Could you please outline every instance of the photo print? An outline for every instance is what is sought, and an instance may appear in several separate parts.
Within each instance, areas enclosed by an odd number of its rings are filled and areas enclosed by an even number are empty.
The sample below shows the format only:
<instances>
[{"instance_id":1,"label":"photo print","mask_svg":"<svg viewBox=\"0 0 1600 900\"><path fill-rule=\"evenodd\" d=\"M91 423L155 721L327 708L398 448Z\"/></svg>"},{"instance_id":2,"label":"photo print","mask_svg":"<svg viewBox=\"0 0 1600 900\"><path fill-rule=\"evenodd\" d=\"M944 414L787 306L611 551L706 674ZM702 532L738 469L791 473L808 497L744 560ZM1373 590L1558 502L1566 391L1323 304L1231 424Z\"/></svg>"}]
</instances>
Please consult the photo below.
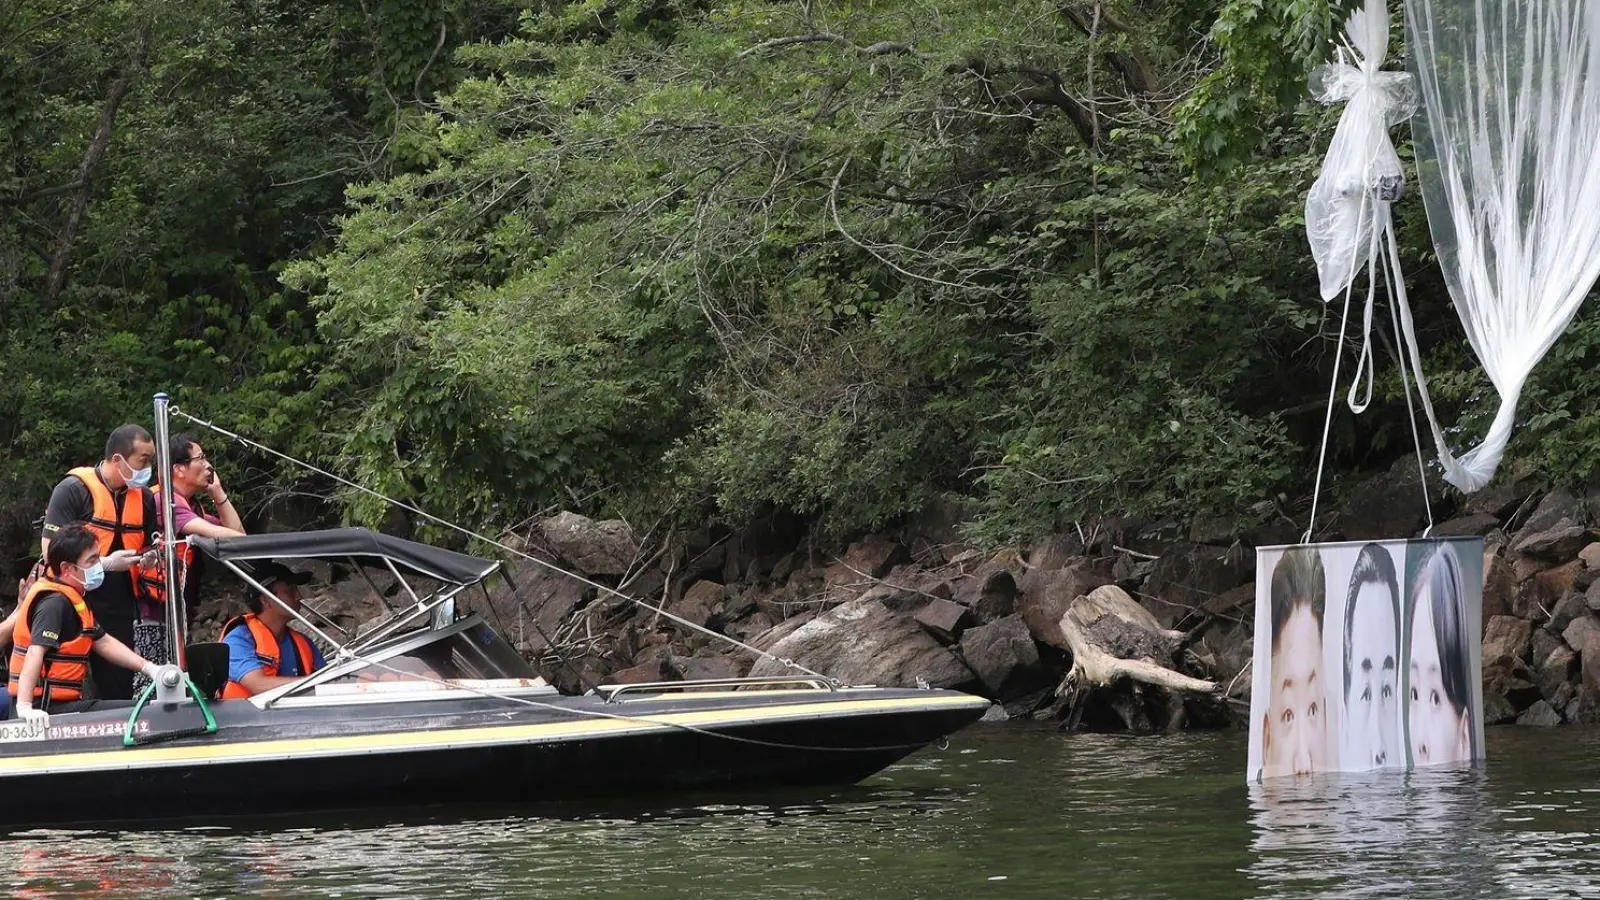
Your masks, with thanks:
<instances>
[{"instance_id":1,"label":"photo print","mask_svg":"<svg viewBox=\"0 0 1600 900\"><path fill-rule=\"evenodd\" d=\"M1253 674L1247 778L1253 780L1333 771L1360 772L1482 759L1481 647L1474 637L1480 633L1482 550L1480 537L1433 540L1353 542L1259 548Z\"/></svg>"}]
</instances>

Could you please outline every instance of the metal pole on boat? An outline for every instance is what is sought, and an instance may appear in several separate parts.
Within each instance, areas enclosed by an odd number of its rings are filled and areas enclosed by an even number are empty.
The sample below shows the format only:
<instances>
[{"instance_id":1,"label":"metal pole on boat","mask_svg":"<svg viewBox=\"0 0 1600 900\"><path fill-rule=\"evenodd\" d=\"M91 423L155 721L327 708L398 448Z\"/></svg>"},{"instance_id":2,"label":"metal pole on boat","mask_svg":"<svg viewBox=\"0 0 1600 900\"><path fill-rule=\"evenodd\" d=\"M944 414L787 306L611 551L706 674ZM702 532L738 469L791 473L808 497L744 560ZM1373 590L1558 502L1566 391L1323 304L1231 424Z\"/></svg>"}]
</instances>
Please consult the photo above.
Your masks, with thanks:
<instances>
[{"instance_id":1,"label":"metal pole on boat","mask_svg":"<svg viewBox=\"0 0 1600 900\"><path fill-rule=\"evenodd\" d=\"M169 396L165 393L156 393L154 397L154 415L157 463L161 478L160 494L162 530L161 552L167 601L164 610L169 663L185 669L183 652L186 642L184 632L186 620L183 609L184 602L180 593L176 554L175 513L175 492L171 483L172 464L169 439Z\"/></svg>"}]
</instances>

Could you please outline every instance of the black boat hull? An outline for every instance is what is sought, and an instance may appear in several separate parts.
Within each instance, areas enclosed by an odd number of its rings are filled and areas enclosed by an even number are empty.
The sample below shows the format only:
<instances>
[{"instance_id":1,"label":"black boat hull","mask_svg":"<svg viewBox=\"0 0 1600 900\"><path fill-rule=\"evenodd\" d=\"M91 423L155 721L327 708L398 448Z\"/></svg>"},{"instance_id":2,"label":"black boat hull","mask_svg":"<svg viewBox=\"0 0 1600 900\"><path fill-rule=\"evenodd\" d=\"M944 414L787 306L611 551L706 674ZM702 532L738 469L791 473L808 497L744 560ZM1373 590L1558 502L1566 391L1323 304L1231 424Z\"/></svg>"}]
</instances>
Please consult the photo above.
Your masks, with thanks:
<instances>
[{"instance_id":1,"label":"black boat hull","mask_svg":"<svg viewBox=\"0 0 1600 900\"><path fill-rule=\"evenodd\" d=\"M40 745L64 752L18 757L18 744L0 745L0 788L6 792L0 823L12 827L120 819L128 816L224 818L269 813L473 802L535 802L808 784L853 784L977 719L984 712L984 700L940 691L856 691L848 698L785 697L694 700L690 695L607 705L591 698L565 698L531 711L483 701L462 712L420 708L399 716L377 707L275 712L236 702L218 704L219 734L127 748L105 737L52 740ZM195 724L193 707L149 715L151 733ZM62 802L69 797L99 797L97 803ZM103 712L92 716L101 723L116 721Z\"/></svg>"}]
</instances>

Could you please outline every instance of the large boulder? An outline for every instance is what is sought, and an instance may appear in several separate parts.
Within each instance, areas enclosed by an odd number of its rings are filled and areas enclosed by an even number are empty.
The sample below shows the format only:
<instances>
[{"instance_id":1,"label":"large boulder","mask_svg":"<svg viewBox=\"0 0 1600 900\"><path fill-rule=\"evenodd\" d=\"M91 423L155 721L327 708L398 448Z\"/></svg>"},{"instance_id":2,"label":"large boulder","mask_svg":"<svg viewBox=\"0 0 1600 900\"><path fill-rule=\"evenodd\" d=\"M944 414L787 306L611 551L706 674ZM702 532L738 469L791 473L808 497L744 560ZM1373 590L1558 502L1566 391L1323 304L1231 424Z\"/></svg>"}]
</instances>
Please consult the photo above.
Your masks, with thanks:
<instances>
[{"instance_id":1,"label":"large boulder","mask_svg":"<svg viewBox=\"0 0 1600 900\"><path fill-rule=\"evenodd\" d=\"M1554 710L1550 704L1544 700L1539 700L1534 704L1517 719L1517 724L1527 726L1550 727L1560 725L1562 721L1560 714Z\"/></svg>"},{"instance_id":2,"label":"large boulder","mask_svg":"<svg viewBox=\"0 0 1600 900\"><path fill-rule=\"evenodd\" d=\"M1547 528L1536 530L1526 528L1520 532L1512 547L1513 551L1532 558L1557 562L1575 560L1579 552L1591 541L1592 535L1587 528L1577 524L1572 520L1563 518Z\"/></svg>"},{"instance_id":3,"label":"large boulder","mask_svg":"<svg viewBox=\"0 0 1600 900\"><path fill-rule=\"evenodd\" d=\"M1075 600L1108 583L1107 577L1085 563L1056 570L1036 570L1028 573L1023 582L1024 593L1018 604L1018 610L1031 634L1038 642L1064 650L1069 649L1060 629L1060 621Z\"/></svg>"},{"instance_id":4,"label":"large boulder","mask_svg":"<svg viewBox=\"0 0 1600 900\"><path fill-rule=\"evenodd\" d=\"M1253 575L1254 557L1237 547L1227 548L1208 545L1182 543L1172 546L1156 560L1142 588L1141 602L1163 626L1169 628L1198 611L1218 596L1249 581Z\"/></svg>"},{"instance_id":5,"label":"large boulder","mask_svg":"<svg viewBox=\"0 0 1600 900\"><path fill-rule=\"evenodd\" d=\"M911 616L894 612L876 600L865 599L847 602L803 624L763 649L780 659L788 658L813 670L848 683L907 687L916 685L919 677L934 687L950 687L973 681L973 674L963 662L924 631ZM751 676L774 676L794 673L776 659L763 658L751 669Z\"/></svg>"},{"instance_id":6,"label":"large boulder","mask_svg":"<svg viewBox=\"0 0 1600 900\"><path fill-rule=\"evenodd\" d=\"M1010 615L984 626L968 629L961 637L960 645L963 657L968 665L978 676L991 697L1004 699L1030 671L1038 667L1040 660L1034 641L1020 615Z\"/></svg>"},{"instance_id":7,"label":"large boulder","mask_svg":"<svg viewBox=\"0 0 1600 900\"><path fill-rule=\"evenodd\" d=\"M1485 669L1500 664L1506 665L1527 659L1532 630L1530 623L1524 619L1508 616L1495 616L1489 622L1482 644L1482 661Z\"/></svg>"},{"instance_id":8,"label":"large boulder","mask_svg":"<svg viewBox=\"0 0 1600 900\"><path fill-rule=\"evenodd\" d=\"M1484 514L1471 514L1438 523L1430 530L1430 536L1439 538L1454 536L1484 536L1499 526L1500 522L1495 516Z\"/></svg>"},{"instance_id":9,"label":"large boulder","mask_svg":"<svg viewBox=\"0 0 1600 900\"><path fill-rule=\"evenodd\" d=\"M702 580L697 582L688 589L682 597L667 607L667 611L703 627L722 607L727 595L727 588L723 585L715 582Z\"/></svg>"},{"instance_id":10,"label":"large boulder","mask_svg":"<svg viewBox=\"0 0 1600 900\"><path fill-rule=\"evenodd\" d=\"M1569 720L1579 724L1600 724L1600 632L1590 631L1583 636L1583 644L1578 647L1581 667L1581 680L1576 699L1576 714L1568 716Z\"/></svg>"},{"instance_id":11,"label":"large boulder","mask_svg":"<svg viewBox=\"0 0 1600 900\"><path fill-rule=\"evenodd\" d=\"M905 549L898 543L882 535L870 535L853 544L826 569L825 580L829 586L861 583L884 577L897 564L907 558Z\"/></svg>"},{"instance_id":12,"label":"large boulder","mask_svg":"<svg viewBox=\"0 0 1600 900\"><path fill-rule=\"evenodd\" d=\"M1553 650L1540 663L1537 673L1538 681L1542 695L1548 698L1556 698L1561 687L1566 686L1572 675L1576 658L1576 652L1563 644Z\"/></svg>"},{"instance_id":13,"label":"large boulder","mask_svg":"<svg viewBox=\"0 0 1600 900\"><path fill-rule=\"evenodd\" d=\"M1347 540L1360 541L1392 539L1417 532L1426 520L1427 508L1421 480L1415 458L1400 458L1386 471L1374 475L1356 485L1346 497L1339 519L1340 529ZM1434 485L1437 476L1430 472L1429 491L1435 497L1442 495L1442 484Z\"/></svg>"},{"instance_id":14,"label":"large boulder","mask_svg":"<svg viewBox=\"0 0 1600 900\"><path fill-rule=\"evenodd\" d=\"M619 520L596 521L575 513L565 511L540 522L540 531L547 545L558 555L579 571L589 575L618 576L624 574L639 556L640 545L630 526Z\"/></svg>"},{"instance_id":15,"label":"large boulder","mask_svg":"<svg viewBox=\"0 0 1600 900\"><path fill-rule=\"evenodd\" d=\"M1550 530L1565 520L1575 522L1583 520L1586 515L1586 505L1571 492L1563 488L1558 488L1545 494L1522 525L1520 536Z\"/></svg>"}]
</instances>

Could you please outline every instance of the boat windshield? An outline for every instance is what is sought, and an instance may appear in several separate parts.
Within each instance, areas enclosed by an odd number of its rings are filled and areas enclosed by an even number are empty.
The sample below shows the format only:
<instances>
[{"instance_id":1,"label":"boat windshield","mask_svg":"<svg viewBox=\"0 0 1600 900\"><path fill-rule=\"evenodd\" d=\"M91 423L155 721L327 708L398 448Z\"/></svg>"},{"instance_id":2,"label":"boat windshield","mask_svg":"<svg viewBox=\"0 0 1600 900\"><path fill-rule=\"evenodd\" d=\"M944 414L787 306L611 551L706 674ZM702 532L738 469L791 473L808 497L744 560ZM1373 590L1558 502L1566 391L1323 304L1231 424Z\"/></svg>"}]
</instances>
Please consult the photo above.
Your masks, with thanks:
<instances>
[{"instance_id":1,"label":"boat windshield","mask_svg":"<svg viewBox=\"0 0 1600 900\"><path fill-rule=\"evenodd\" d=\"M537 679L538 672L512 647L487 624L479 622L463 629L448 631L419 646L412 635L395 640L390 646L404 647L403 651L389 655L376 651L365 654L376 663L364 665L326 683L333 684L379 681L392 681L480 679Z\"/></svg>"}]
</instances>

